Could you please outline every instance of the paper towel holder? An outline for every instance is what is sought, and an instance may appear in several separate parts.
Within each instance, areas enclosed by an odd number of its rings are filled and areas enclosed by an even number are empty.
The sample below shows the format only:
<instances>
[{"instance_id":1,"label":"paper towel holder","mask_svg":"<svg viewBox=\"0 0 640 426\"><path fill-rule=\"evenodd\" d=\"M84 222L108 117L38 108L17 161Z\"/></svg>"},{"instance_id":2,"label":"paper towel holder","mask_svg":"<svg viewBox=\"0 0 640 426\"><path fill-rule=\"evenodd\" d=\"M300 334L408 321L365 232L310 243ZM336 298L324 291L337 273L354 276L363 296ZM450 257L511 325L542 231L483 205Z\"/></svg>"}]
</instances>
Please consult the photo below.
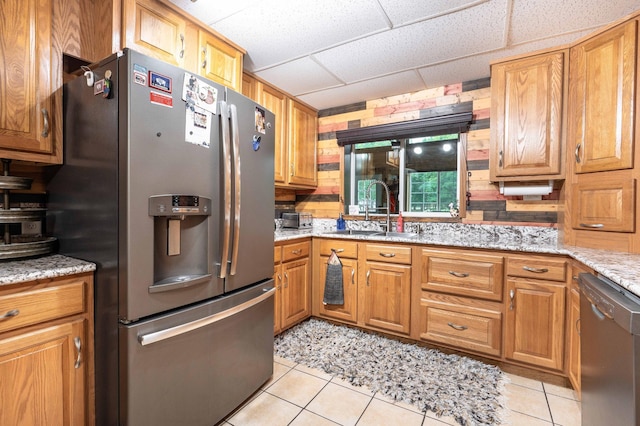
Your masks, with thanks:
<instances>
[{"instance_id":1,"label":"paper towel holder","mask_svg":"<svg viewBox=\"0 0 640 426\"><path fill-rule=\"evenodd\" d=\"M523 200L541 200L542 195L549 195L553 190L553 180L549 180L548 184L540 183L532 185L523 185L521 184L506 186L504 181L499 182L499 188L500 194L507 196L523 196Z\"/></svg>"}]
</instances>

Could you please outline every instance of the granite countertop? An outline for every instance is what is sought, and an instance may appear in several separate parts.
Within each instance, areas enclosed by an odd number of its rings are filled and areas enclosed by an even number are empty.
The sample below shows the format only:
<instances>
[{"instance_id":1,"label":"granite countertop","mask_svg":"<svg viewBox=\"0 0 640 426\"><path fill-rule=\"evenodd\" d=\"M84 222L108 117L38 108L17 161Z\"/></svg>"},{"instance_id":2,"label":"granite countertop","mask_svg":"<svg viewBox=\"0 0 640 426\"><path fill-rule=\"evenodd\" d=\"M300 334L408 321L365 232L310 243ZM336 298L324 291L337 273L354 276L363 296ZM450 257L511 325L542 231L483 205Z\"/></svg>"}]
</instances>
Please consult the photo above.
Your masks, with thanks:
<instances>
[{"instance_id":1,"label":"granite countertop","mask_svg":"<svg viewBox=\"0 0 640 426\"><path fill-rule=\"evenodd\" d=\"M40 279L46 279L75 274L79 273L95 271L96 265L93 263L57 254L31 259L16 260L5 262L0 262L0 285L12 284Z\"/></svg>"},{"instance_id":2,"label":"granite countertop","mask_svg":"<svg viewBox=\"0 0 640 426\"><path fill-rule=\"evenodd\" d=\"M398 242L429 245L443 245L455 247L501 250L528 253L552 254L567 255L577 260L613 281L636 295L640 296L640 283L637 279L640 275L640 255L570 246L565 246L551 238L546 238L542 235L527 235L520 238L511 238L501 239L493 234L474 232L469 233L459 232L431 233L433 234L422 233L411 238L364 235L355 235L335 234L330 230L314 229L313 231L307 230L280 230L275 232L274 238L276 242L292 240L308 237L321 237L360 240Z\"/></svg>"}]
</instances>

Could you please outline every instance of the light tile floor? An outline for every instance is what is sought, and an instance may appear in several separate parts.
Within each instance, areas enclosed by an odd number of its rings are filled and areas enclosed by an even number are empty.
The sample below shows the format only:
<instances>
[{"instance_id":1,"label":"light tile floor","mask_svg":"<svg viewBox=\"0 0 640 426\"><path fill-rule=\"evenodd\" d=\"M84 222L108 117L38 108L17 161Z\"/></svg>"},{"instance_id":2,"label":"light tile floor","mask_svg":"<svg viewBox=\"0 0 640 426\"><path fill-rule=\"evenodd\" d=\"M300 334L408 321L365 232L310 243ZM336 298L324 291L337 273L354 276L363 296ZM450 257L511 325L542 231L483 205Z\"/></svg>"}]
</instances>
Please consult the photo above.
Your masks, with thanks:
<instances>
[{"instance_id":1,"label":"light tile floor","mask_svg":"<svg viewBox=\"0 0 640 426\"><path fill-rule=\"evenodd\" d=\"M361 387L355 387L340 379L276 356L273 377L242 406L228 417L221 425L244 426L258 425L263 426L322 426L327 425L390 426L394 425L411 426L431 426L458 425L453 418L438 417L432 412L422 413L414 406L402 403L396 403L385 397ZM507 407L505 419L507 425L545 426L556 425L569 426L580 425L580 405L573 390L519 376L508 374L510 382L506 387Z\"/></svg>"}]
</instances>

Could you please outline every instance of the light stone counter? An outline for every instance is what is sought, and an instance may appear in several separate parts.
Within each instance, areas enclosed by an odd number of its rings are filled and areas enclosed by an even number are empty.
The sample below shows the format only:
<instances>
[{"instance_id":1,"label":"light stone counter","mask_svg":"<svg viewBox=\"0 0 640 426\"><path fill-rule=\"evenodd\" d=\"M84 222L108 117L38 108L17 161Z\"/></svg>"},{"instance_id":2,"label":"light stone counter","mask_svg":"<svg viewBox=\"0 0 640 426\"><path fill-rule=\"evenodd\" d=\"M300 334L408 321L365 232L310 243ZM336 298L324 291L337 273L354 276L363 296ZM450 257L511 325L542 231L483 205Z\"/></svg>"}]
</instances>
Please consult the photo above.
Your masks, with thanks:
<instances>
[{"instance_id":1,"label":"light stone counter","mask_svg":"<svg viewBox=\"0 0 640 426\"><path fill-rule=\"evenodd\" d=\"M5 261L0 262L0 285L4 285L41 279L46 279L75 274L79 273L95 271L96 267L95 264L62 255L56 254L32 259Z\"/></svg>"},{"instance_id":2,"label":"light stone counter","mask_svg":"<svg viewBox=\"0 0 640 426\"><path fill-rule=\"evenodd\" d=\"M636 295L640 296L640 255L562 245L557 240L557 229L545 227L531 227L451 224L439 223L413 223L405 225L405 231L419 234L411 238L375 236L371 235L355 235L335 234L335 221L314 219L314 231L276 230L274 237L276 242L293 240L306 237L340 238L367 241L384 241L428 245L497 250L530 253L567 255L581 262ZM347 229L380 229L377 222L352 221L348 223Z\"/></svg>"}]
</instances>

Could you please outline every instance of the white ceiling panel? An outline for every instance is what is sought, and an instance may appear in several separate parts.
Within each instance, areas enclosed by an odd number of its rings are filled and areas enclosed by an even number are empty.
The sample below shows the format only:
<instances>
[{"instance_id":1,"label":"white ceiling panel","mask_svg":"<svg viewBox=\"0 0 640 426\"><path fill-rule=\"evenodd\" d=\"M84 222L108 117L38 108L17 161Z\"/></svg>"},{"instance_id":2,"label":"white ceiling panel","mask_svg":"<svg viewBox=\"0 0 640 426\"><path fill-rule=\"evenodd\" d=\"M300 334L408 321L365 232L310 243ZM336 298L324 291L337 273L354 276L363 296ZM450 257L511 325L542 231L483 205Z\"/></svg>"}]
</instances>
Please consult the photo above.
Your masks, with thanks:
<instances>
[{"instance_id":1,"label":"white ceiling panel","mask_svg":"<svg viewBox=\"0 0 640 426\"><path fill-rule=\"evenodd\" d=\"M490 0L432 0L428 1L422 0L379 0L384 11L391 21L394 27L433 18L457 11L472 6L489 1Z\"/></svg>"},{"instance_id":2,"label":"white ceiling panel","mask_svg":"<svg viewBox=\"0 0 640 426\"><path fill-rule=\"evenodd\" d=\"M244 60L245 69L289 93L297 95L316 108L328 108L395 94L401 94L432 87L463 82L489 76L489 61L537 50L567 44L582 36L640 9L640 0L334 0L236 0L229 2L218 0L169 0L247 50Z\"/></svg>"},{"instance_id":3,"label":"white ceiling panel","mask_svg":"<svg viewBox=\"0 0 640 426\"><path fill-rule=\"evenodd\" d=\"M416 71L407 71L373 80L361 82L299 96L299 99L313 106L318 109L322 109L359 102L367 100L373 99L421 90L425 88L424 84Z\"/></svg>"},{"instance_id":4,"label":"white ceiling panel","mask_svg":"<svg viewBox=\"0 0 640 426\"><path fill-rule=\"evenodd\" d=\"M193 0L171 0L171 2L206 24L210 25L220 20L228 17L245 9L249 8L253 5L260 2L260 0L237 0L231 1L209 0L191 1Z\"/></svg>"},{"instance_id":5,"label":"white ceiling panel","mask_svg":"<svg viewBox=\"0 0 640 426\"><path fill-rule=\"evenodd\" d=\"M418 71L428 87L437 87L452 83L451 76L455 75L457 78L456 82L462 82L485 78L490 76L490 62L505 58L569 43L574 40L588 34L590 31L582 31L552 39L546 39L514 46L506 49L502 49L484 54L474 55L469 57L418 69Z\"/></svg>"},{"instance_id":6,"label":"white ceiling panel","mask_svg":"<svg viewBox=\"0 0 640 426\"><path fill-rule=\"evenodd\" d=\"M333 87L344 85L344 82L337 79L309 57L304 58L288 62L256 73L258 77L270 82L281 89L291 94L296 95Z\"/></svg>"},{"instance_id":7,"label":"white ceiling panel","mask_svg":"<svg viewBox=\"0 0 640 426\"><path fill-rule=\"evenodd\" d=\"M548 37L552 35L567 33L586 28L595 28L603 26L640 8L640 0L565 0L561 1L555 0L527 0L525 1L514 1L510 32L510 42L515 44Z\"/></svg>"},{"instance_id":8,"label":"white ceiling panel","mask_svg":"<svg viewBox=\"0 0 640 426\"><path fill-rule=\"evenodd\" d=\"M389 28L378 5L375 0L351 0L346 2L342 0L305 1L293 0L265 0L242 12L215 23L212 27L232 40L243 40L238 43L247 50L247 70L256 71L288 61L331 46Z\"/></svg>"},{"instance_id":9,"label":"white ceiling panel","mask_svg":"<svg viewBox=\"0 0 640 426\"><path fill-rule=\"evenodd\" d=\"M491 7L491 3L484 3L475 7L420 23L398 28L355 41L319 53L313 56L339 78L349 83L391 73L400 69L413 69L426 65L484 52L504 47L505 7ZM473 20L473 16L483 16L482 25L469 25ZM446 43L442 40L452 40ZM493 0L497 2L507 0Z\"/></svg>"}]
</instances>

